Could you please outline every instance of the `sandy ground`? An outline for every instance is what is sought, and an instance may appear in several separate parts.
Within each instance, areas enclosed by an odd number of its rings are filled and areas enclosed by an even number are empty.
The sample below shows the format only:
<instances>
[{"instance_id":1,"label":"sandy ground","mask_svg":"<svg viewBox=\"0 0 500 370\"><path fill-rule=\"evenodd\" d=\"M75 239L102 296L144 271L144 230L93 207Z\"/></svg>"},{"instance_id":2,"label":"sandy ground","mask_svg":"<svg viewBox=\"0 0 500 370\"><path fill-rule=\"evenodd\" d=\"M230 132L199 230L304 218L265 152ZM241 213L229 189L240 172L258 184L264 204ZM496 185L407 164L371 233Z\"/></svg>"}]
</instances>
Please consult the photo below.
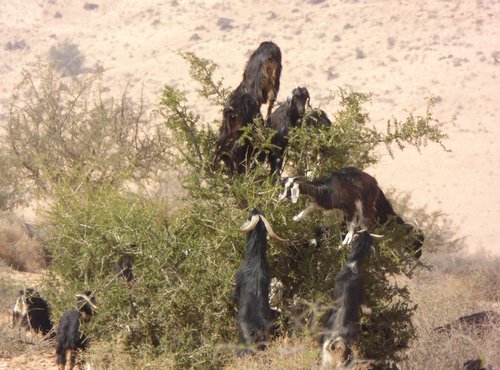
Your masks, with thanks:
<instances>
[{"instance_id":1,"label":"sandy ground","mask_svg":"<svg viewBox=\"0 0 500 370\"><path fill-rule=\"evenodd\" d=\"M409 0L390 1L370 0L248 1L228 2L220 0L194 1L189 0L155 1L115 0L97 1L94 9L83 1L35 0L11 1L1 0L0 5L0 120L6 118L8 100L14 86L20 80L23 67L49 52L50 48L65 42L76 45L85 59L84 64L74 63L75 71L82 71L103 65L109 82L119 92L130 79L152 104L156 102L164 84L171 84L193 96L195 87L189 79L185 63L175 52L179 49L190 50L219 64L219 72L229 86L238 85L247 58L262 40L272 40L280 46L283 56L283 70L279 98L284 99L296 83L307 85L315 106L331 91L347 84L356 89L374 94L373 102L368 108L375 125L381 128L389 117L404 118L408 107L422 113L426 104L424 98L431 95L438 97L436 116L446 121L456 114L456 125L447 129L451 139L445 143L452 152L446 152L436 145L430 145L419 153L414 150L397 151L395 160L384 154L380 164L369 170L378 180L382 188L411 193L415 206L441 211L449 215L458 234L465 237L471 250L483 249L500 255L500 247L495 237L500 219L500 147L497 142L500 132L498 105L500 101L500 3L496 0ZM201 112L211 119L218 113L195 100ZM333 105L322 107L333 112Z\"/></svg>"},{"instance_id":2,"label":"sandy ground","mask_svg":"<svg viewBox=\"0 0 500 370\"><path fill-rule=\"evenodd\" d=\"M0 357L0 370L17 370L21 369L26 370L38 370L42 369L49 370L54 370L59 369L55 363L55 356L51 354L47 354L45 355L23 355L15 357Z\"/></svg>"}]
</instances>

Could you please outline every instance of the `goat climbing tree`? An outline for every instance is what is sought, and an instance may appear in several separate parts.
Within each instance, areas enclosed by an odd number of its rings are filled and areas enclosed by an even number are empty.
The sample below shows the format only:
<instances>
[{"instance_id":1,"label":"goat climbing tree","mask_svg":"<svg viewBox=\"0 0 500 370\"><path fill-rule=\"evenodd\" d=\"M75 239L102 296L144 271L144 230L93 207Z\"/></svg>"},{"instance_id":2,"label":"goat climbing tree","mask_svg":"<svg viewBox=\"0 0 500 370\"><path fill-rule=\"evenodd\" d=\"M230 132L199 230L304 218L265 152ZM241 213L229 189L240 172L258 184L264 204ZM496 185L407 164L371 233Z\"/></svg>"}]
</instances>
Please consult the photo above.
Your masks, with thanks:
<instances>
[{"instance_id":1,"label":"goat climbing tree","mask_svg":"<svg viewBox=\"0 0 500 370\"><path fill-rule=\"evenodd\" d=\"M228 176L222 167L213 166L212 160L217 128L190 109L185 93L166 85L156 111L161 114L168 132L169 157L183 187L175 212L168 202L118 188L112 183L104 183L97 188L60 181L54 194L54 201L48 214L50 249L53 261L47 285L49 298L54 302L56 316L61 313L74 293L88 287L95 289L100 305L99 314L91 327L96 341L118 341L129 350L141 355L167 359L170 367L203 367L219 368L230 361L237 333L235 308L228 299L234 282L234 274L242 259L246 237L238 230L252 207L262 208L277 234L287 239L288 243L270 242L269 260L276 277L294 286L294 297L283 303L280 334L310 335L318 332L322 315L332 306L332 293L335 276L346 259L347 250L340 245L343 230L340 217L333 212L319 212L298 223L292 221L293 215L305 205L303 199L296 205L277 202L282 185L270 178L267 164L256 161L243 174ZM331 127L310 128L298 127L290 131L290 143L285 153L285 171L290 174L320 176L341 167L354 166L362 169L377 162L376 150L383 145L392 151L393 144L423 146L429 141L441 144L445 137L441 122L432 117L432 100L424 116L410 115L402 121L391 120L385 132L371 127L369 117L362 105L371 98L365 94L341 88L334 98L338 110L329 113L333 123ZM373 313L362 316L363 332L357 344L363 356L380 359L396 359L415 333L410 319L415 308L405 286L394 283L393 277L406 274L418 263L406 249L411 240L397 229L376 231L387 236L375 242L375 250L364 268L367 299ZM180 53L189 62L192 79L200 84L199 94L220 108L230 91L214 78L216 65L191 53ZM242 137L251 141L258 152L267 153L271 148L271 131L261 120L245 128ZM135 281L127 287L114 274L112 264L123 252L133 255ZM311 248L304 242L314 237L319 225L327 230L317 248Z\"/></svg>"}]
</instances>

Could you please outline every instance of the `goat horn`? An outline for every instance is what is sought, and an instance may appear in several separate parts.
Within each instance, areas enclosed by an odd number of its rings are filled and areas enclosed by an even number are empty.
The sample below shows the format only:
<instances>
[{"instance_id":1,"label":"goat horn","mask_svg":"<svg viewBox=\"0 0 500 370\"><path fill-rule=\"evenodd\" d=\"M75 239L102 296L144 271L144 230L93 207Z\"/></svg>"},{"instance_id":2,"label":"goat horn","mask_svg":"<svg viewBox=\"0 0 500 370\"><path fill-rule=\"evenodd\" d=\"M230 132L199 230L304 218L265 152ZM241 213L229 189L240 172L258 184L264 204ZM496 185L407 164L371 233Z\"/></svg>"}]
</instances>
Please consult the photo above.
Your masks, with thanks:
<instances>
[{"instance_id":1,"label":"goat horn","mask_svg":"<svg viewBox=\"0 0 500 370\"><path fill-rule=\"evenodd\" d=\"M376 238L383 238L384 236L384 235L369 233L370 236ZM365 228L360 230L355 234L357 235L361 234L361 233L369 231Z\"/></svg>"},{"instance_id":2,"label":"goat horn","mask_svg":"<svg viewBox=\"0 0 500 370\"><path fill-rule=\"evenodd\" d=\"M85 300L86 302L90 304L93 309L97 309L97 306L92 303L90 299L89 299L87 295L81 294L76 294L75 297L77 298L81 298Z\"/></svg>"},{"instance_id":3,"label":"goat horn","mask_svg":"<svg viewBox=\"0 0 500 370\"><path fill-rule=\"evenodd\" d=\"M251 219L243 224L243 225L240 229L241 231L248 232L254 229L259 221L259 215L257 214L258 215L253 215Z\"/></svg>"},{"instance_id":4,"label":"goat horn","mask_svg":"<svg viewBox=\"0 0 500 370\"><path fill-rule=\"evenodd\" d=\"M269 222L265 217L261 215L260 217L264 224L269 235L277 240L284 242L285 242L288 240L281 238L275 234Z\"/></svg>"}]
</instances>

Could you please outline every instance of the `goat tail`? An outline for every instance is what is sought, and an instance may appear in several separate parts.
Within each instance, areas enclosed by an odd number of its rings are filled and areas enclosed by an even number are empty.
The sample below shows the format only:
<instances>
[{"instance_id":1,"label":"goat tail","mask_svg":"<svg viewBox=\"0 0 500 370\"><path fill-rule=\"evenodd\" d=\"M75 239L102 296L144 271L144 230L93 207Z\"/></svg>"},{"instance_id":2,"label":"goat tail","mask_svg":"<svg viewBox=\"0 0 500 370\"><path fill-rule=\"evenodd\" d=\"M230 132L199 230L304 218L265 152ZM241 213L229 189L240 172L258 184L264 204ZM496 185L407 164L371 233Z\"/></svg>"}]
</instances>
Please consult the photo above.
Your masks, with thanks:
<instances>
[{"instance_id":1,"label":"goat tail","mask_svg":"<svg viewBox=\"0 0 500 370\"><path fill-rule=\"evenodd\" d=\"M56 346L56 364L59 365L65 365L66 363L66 349L64 346L63 341L59 341L58 339Z\"/></svg>"}]
</instances>

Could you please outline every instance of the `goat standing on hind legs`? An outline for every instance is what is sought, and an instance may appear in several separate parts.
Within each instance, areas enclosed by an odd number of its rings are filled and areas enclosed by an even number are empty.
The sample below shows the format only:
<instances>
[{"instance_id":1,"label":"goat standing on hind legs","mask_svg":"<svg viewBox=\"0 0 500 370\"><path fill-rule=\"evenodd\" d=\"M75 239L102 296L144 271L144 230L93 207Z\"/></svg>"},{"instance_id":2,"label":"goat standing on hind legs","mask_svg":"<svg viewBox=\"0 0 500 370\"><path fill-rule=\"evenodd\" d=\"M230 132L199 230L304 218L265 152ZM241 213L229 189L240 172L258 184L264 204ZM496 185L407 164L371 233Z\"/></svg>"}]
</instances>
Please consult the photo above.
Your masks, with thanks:
<instances>
[{"instance_id":1,"label":"goat standing on hind legs","mask_svg":"<svg viewBox=\"0 0 500 370\"><path fill-rule=\"evenodd\" d=\"M281 52L278 46L272 42L262 42L250 57L245 67L242 81L229 97L224 107L222 121L215 147L215 152L212 161L214 165L221 160L225 163L229 173L243 173L248 166L254 154L253 147L248 139L240 142L243 128L252 124L256 118L261 117L260 109L261 105L268 102L267 118L269 118L271 111L279 90L281 69Z\"/></svg>"},{"instance_id":2,"label":"goat standing on hind legs","mask_svg":"<svg viewBox=\"0 0 500 370\"><path fill-rule=\"evenodd\" d=\"M84 294L76 294L78 310L72 310L65 312L58 326L56 337L56 360L59 370L65 370L69 359L68 369L72 370L75 365L78 350L84 351L88 346L88 338L80 332L80 321L86 322L90 321L96 307L96 302L95 298L89 290Z\"/></svg>"},{"instance_id":3,"label":"goat standing on hind legs","mask_svg":"<svg viewBox=\"0 0 500 370\"><path fill-rule=\"evenodd\" d=\"M240 230L248 233L243 265L236 271L236 285L230 299L238 303L238 330L239 334L237 355L242 356L253 352L248 346L255 346L259 349L265 349L270 333L271 328L276 318L277 313L269 307L269 292L271 280L271 269L267 260L267 233L278 240L285 241L275 235L268 221L260 210L254 209L250 212L249 219Z\"/></svg>"},{"instance_id":4,"label":"goat standing on hind legs","mask_svg":"<svg viewBox=\"0 0 500 370\"><path fill-rule=\"evenodd\" d=\"M276 148L270 151L268 160L271 168L270 176L280 176L283 164L283 158L284 152L288 144L288 135L291 128L300 125L310 99L308 90L304 87L296 87L288 97L286 101L279 106L268 118L268 125L276 131L271 142Z\"/></svg>"},{"instance_id":5,"label":"goat standing on hind legs","mask_svg":"<svg viewBox=\"0 0 500 370\"><path fill-rule=\"evenodd\" d=\"M334 289L334 301L336 306L333 311L326 325L325 334L322 341L322 362L323 368L332 369L343 368L351 359L351 344L359 335L359 325L361 308L364 303L363 280L360 274L360 269L364 260L369 254L372 247L372 239L367 232L362 232L354 236L346 263L336 277Z\"/></svg>"}]
</instances>

